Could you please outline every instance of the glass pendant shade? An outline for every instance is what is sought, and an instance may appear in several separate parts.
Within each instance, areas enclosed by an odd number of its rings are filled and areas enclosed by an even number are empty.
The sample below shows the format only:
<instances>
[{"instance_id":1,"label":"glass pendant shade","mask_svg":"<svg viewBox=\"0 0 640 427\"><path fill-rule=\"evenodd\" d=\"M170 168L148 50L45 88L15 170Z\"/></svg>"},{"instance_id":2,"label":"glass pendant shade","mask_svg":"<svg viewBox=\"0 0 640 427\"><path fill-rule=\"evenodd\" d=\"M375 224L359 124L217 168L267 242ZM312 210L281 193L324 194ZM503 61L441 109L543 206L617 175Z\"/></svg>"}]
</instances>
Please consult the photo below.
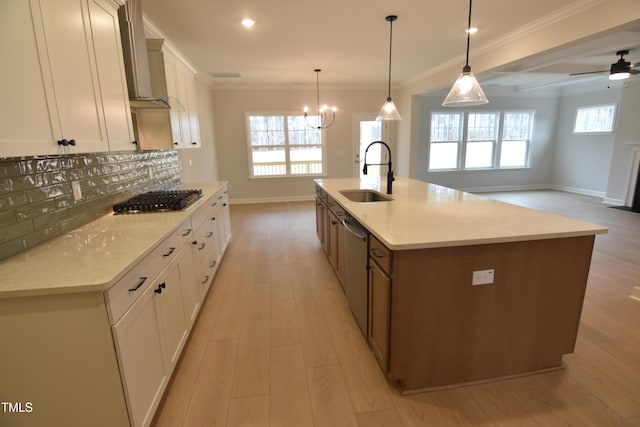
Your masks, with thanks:
<instances>
[{"instance_id":1,"label":"glass pendant shade","mask_svg":"<svg viewBox=\"0 0 640 427\"><path fill-rule=\"evenodd\" d=\"M455 82L447 96L443 101L442 106L449 107L461 107L481 105L486 104L489 102L485 94L476 78L471 71L469 64L470 36L471 32L471 22L472 0L469 0L469 8L467 32L466 61L461 74Z\"/></svg>"},{"instance_id":2,"label":"glass pendant shade","mask_svg":"<svg viewBox=\"0 0 640 427\"><path fill-rule=\"evenodd\" d=\"M465 67L462 73L455 82L449 93L441 105L446 106L471 106L487 104L489 102L479 83L471 71L469 67Z\"/></svg>"},{"instance_id":3,"label":"glass pendant shade","mask_svg":"<svg viewBox=\"0 0 640 427\"><path fill-rule=\"evenodd\" d=\"M376 120L403 120L399 113L394 103L389 96L384 104L377 117L376 116Z\"/></svg>"}]
</instances>

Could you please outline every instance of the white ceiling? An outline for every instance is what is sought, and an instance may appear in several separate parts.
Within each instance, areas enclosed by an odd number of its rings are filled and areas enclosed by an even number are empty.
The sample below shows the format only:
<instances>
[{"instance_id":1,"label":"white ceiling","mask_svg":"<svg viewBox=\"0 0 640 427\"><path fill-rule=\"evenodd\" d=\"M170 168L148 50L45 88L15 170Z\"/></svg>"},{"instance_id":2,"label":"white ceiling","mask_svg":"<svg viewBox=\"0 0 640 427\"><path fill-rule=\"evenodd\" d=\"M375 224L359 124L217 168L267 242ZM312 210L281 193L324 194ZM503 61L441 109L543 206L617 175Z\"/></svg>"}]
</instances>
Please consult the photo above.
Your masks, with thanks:
<instances>
[{"instance_id":1,"label":"white ceiling","mask_svg":"<svg viewBox=\"0 0 640 427\"><path fill-rule=\"evenodd\" d=\"M464 66L467 18L469 4L467 0L432 1L402 0L217 0L143 0L143 9L147 18L160 29L199 71L206 73L240 74L240 78L213 78L214 84L315 84L314 68L321 68L320 82L324 84L386 86L388 75L389 24L384 17L391 14L399 15L393 26L393 45L392 78L394 85L399 85L453 60ZM479 76L484 85L509 86L522 90L532 90L543 86L573 84L595 79L607 81L606 74L584 77L569 77L568 73L607 69L617 59L615 52L621 49L630 49L627 60L640 63L640 23L633 28L577 43L504 66ZM586 0L477 0L473 6L472 26L478 27L479 32L471 38L471 63L473 67L473 52L542 19L553 19ZM250 31L239 25L243 17L251 17L257 22Z\"/></svg>"}]
</instances>

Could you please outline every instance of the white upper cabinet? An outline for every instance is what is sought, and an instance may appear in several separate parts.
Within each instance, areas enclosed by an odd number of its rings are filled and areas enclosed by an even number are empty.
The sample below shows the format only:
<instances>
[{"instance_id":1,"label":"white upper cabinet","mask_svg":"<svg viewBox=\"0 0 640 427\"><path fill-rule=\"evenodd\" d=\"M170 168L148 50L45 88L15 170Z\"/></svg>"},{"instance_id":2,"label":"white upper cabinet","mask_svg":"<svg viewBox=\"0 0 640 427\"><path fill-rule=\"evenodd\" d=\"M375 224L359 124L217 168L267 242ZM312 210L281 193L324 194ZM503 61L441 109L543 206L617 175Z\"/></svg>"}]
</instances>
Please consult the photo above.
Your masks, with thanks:
<instances>
[{"instance_id":1,"label":"white upper cabinet","mask_svg":"<svg viewBox=\"0 0 640 427\"><path fill-rule=\"evenodd\" d=\"M201 146L195 80L195 73L192 68L170 49L162 39L149 39L147 42L153 95L159 97L170 97L169 101L171 108L169 112L171 129L172 141L174 148L196 148Z\"/></svg>"},{"instance_id":2,"label":"white upper cabinet","mask_svg":"<svg viewBox=\"0 0 640 427\"><path fill-rule=\"evenodd\" d=\"M0 22L4 35L0 42L0 55L13 67L2 67L0 82L4 100L0 109L0 155L15 156L133 149L133 135L121 49L117 13L117 5L107 0L5 0L0 7ZM59 145L60 140L68 145Z\"/></svg>"}]
</instances>

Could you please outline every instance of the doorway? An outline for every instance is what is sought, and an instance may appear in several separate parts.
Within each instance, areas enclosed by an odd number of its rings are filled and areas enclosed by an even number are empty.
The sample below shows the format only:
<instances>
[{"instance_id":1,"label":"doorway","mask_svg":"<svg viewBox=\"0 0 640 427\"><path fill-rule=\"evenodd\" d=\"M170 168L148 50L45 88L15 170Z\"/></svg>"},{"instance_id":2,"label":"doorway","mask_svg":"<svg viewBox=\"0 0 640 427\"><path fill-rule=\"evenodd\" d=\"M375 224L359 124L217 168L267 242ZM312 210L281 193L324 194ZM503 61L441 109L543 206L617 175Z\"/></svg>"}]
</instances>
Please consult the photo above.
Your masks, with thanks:
<instances>
[{"instance_id":1,"label":"doorway","mask_svg":"<svg viewBox=\"0 0 640 427\"><path fill-rule=\"evenodd\" d=\"M354 115L354 151L355 155L353 177L364 177L362 171L365 151L368 145L374 141L382 140L382 121L377 121L375 113L360 113ZM377 164L387 162L388 160L386 151L383 152L381 144L376 144L370 148L367 154L367 163L372 163ZM370 166L368 174L373 176L380 175L380 166Z\"/></svg>"}]
</instances>

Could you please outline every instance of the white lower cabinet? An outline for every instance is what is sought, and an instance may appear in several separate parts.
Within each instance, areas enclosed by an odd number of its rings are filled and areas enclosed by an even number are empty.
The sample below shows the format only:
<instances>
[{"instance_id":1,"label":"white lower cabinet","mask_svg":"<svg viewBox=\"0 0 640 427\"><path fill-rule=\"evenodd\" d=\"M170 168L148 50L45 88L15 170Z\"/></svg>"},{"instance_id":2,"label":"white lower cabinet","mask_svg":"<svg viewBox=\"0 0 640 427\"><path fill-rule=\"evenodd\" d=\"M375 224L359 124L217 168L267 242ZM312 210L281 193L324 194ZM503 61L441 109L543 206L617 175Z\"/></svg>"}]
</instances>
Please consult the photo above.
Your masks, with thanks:
<instances>
[{"instance_id":1,"label":"white lower cabinet","mask_svg":"<svg viewBox=\"0 0 640 427\"><path fill-rule=\"evenodd\" d=\"M124 316L113 326L113 331L125 392L131 425L136 426L149 425L167 382L167 364L162 343L162 332L157 320L159 316L158 308L155 302L155 287L149 286L145 292Z\"/></svg>"}]
</instances>

